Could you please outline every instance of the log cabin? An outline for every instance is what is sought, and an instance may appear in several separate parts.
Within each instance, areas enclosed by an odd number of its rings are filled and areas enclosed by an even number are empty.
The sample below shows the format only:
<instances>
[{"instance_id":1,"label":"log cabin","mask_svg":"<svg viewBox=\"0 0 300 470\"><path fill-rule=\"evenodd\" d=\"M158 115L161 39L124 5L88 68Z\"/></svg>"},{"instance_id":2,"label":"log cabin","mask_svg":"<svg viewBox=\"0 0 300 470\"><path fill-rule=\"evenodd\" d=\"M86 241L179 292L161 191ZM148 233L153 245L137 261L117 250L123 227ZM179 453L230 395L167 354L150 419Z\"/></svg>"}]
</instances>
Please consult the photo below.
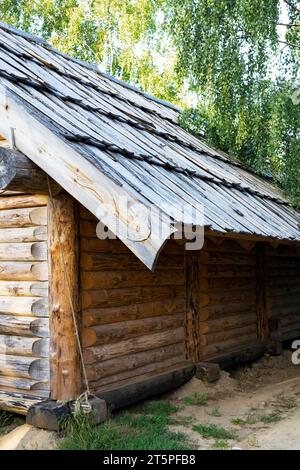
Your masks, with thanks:
<instances>
[{"instance_id":1,"label":"log cabin","mask_svg":"<svg viewBox=\"0 0 300 470\"><path fill-rule=\"evenodd\" d=\"M100 71L97 66L81 62L58 51L41 39L0 23L0 394L0 408L29 415L40 406L74 401L85 391L116 407L164 392L189 380L199 362L224 363L263 353L272 340L277 344L300 335L300 213L292 207L281 191L267 180L255 174L236 160L209 146L202 139L186 133L179 125L180 110ZM183 223L197 226L199 206L203 207L204 247L200 250L187 250L184 242L175 236ZM99 238L96 233L99 223L113 234L117 220L120 226L117 237ZM159 210L160 231L148 214L153 207ZM132 210L124 211L121 198L126 198ZM182 214L182 206L192 209L187 219ZM43 427L50 427L46 415Z\"/></svg>"}]
</instances>

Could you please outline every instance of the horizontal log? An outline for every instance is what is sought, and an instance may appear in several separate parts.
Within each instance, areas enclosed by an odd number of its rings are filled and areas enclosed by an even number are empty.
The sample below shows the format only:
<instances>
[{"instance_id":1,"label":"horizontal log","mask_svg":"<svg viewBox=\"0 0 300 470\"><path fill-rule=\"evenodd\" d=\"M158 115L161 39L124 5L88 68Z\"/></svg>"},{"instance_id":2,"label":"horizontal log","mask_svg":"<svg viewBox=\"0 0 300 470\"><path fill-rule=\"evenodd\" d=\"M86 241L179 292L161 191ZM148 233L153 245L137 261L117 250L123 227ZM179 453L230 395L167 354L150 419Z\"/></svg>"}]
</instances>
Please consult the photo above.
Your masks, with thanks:
<instances>
[{"instance_id":1,"label":"horizontal log","mask_svg":"<svg viewBox=\"0 0 300 470\"><path fill-rule=\"evenodd\" d=\"M49 363L48 359L35 359L31 357L23 356L6 355L0 354L0 375L4 375L23 378L32 378L41 381L49 381Z\"/></svg>"},{"instance_id":2,"label":"horizontal log","mask_svg":"<svg viewBox=\"0 0 300 470\"><path fill-rule=\"evenodd\" d=\"M294 295L297 294L297 296L300 292L300 280L299 278L298 284L290 284L287 286L272 286L268 287L267 291L267 295L270 297L274 298L274 302L275 304L277 298L280 297L285 297L289 299Z\"/></svg>"},{"instance_id":3,"label":"horizontal log","mask_svg":"<svg viewBox=\"0 0 300 470\"><path fill-rule=\"evenodd\" d=\"M143 335L162 330L173 329L184 325L184 314L179 314L177 315L157 317L137 320L125 321L108 325L100 325L88 328L84 328L82 332L82 338L83 346L86 347L94 345L107 344L134 337L138 337Z\"/></svg>"},{"instance_id":4,"label":"horizontal log","mask_svg":"<svg viewBox=\"0 0 300 470\"><path fill-rule=\"evenodd\" d=\"M81 282L83 289L95 289L100 288L104 289L109 288L122 288L138 286L143 286L184 285L185 281L184 270L176 272L176 276L171 270L153 272L149 271L119 271L82 272L81 278Z\"/></svg>"},{"instance_id":5,"label":"horizontal log","mask_svg":"<svg viewBox=\"0 0 300 470\"><path fill-rule=\"evenodd\" d=\"M48 280L48 266L47 262L10 262L0 261L0 280L25 281L44 281Z\"/></svg>"},{"instance_id":6,"label":"horizontal log","mask_svg":"<svg viewBox=\"0 0 300 470\"><path fill-rule=\"evenodd\" d=\"M200 333L202 334L211 333L244 327L252 324L256 324L256 313L250 313L245 315L226 316L223 318L213 320L209 320L205 322L200 321L199 324Z\"/></svg>"},{"instance_id":7,"label":"horizontal log","mask_svg":"<svg viewBox=\"0 0 300 470\"><path fill-rule=\"evenodd\" d=\"M204 321L208 319L213 319L223 317L224 315L229 316L233 315L238 313L240 315L249 314L249 312L256 312L256 303L254 298L252 302L232 303L230 305L226 304L214 305L209 305L200 309L200 320Z\"/></svg>"},{"instance_id":8,"label":"horizontal log","mask_svg":"<svg viewBox=\"0 0 300 470\"><path fill-rule=\"evenodd\" d=\"M81 268L88 271L101 271L105 270L112 271L114 270L119 271L123 270L125 271L134 270L145 271L146 269L140 260L130 253L123 254L123 253L112 254L108 253L83 253L81 257ZM183 268L184 260L183 256L171 255L172 256L162 254L159 259L157 266L157 269L170 269L174 270Z\"/></svg>"},{"instance_id":9,"label":"horizontal log","mask_svg":"<svg viewBox=\"0 0 300 470\"><path fill-rule=\"evenodd\" d=\"M149 302L154 299L156 300L162 300L179 297L184 297L185 293L185 290L183 286L162 286L160 287L136 287L116 289L111 289L85 290L82 293L82 306L84 309L101 307L109 307L125 305L129 305L133 303L144 302Z\"/></svg>"},{"instance_id":10,"label":"horizontal log","mask_svg":"<svg viewBox=\"0 0 300 470\"><path fill-rule=\"evenodd\" d=\"M23 296L48 297L48 282L41 282L19 281L0 281L0 296L12 296L16 297Z\"/></svg>"},{"instance_id":11,"label":"horizontal log","mask_svg":"<svg viewBox=\"0 0 300 470\"><path fill-rule=\"evenodd\" d=\"M275 296L271 297L267 297L266 302L267 307L268 309L277 310L278 308L285 309L285 307L291 307L289 306L299 305L300 301L300 295L299 293L295 293L293 294L287 295L275 297Z\"/></svg>"},{"instance_id":12,"label":"horizontal log","mask_svg":"<svg viewBox=\"0 0 300 470\"><path fill-rule=\"evenodd\" d=\"M100 390L103 386L117 384L122 381L132 378L136 378L145 374L152 373L160 373L161 371L168 370L176 365L181 364L185 361L185 355L183 354L178 356L172 357L160 362L151 363L144 366L129 370L125 370L122 372L103 378L91 383L90 385L93 390Z\"/></svg>"},{"instance_id":13,"label":"horizontal log","mask_svg":"<svg viewBox=\"0 0 300 470\"><path fill-rule=\"evenodd\" d=\"M85 252L114 253L130 253L128 247L118 239L108 239L102 240L97 238L96 231L96 223L89 221L81 222L80 231L81 236L80 243L81 251ZM166 244L163 249L163 254L184 255L184 247L178 243L174 240L169 240Z\"/></svg>"},{"instance_id":14,"label":"horizontal log","mask_svg":"<svg viewBox=\"0 0 300 470\"><path fill-rule=\"evenodd\" d=\"M155 372L149 373L134 379L130 379L121 381L119 386L110 386L103 387L100 392L96 392L98 396L104 400L111 409L123 408L137 402L154 396L158 396L169 391L177 388L181 386L192 378L194 373L194 366L183 363L184 364L174 366L158 374Z\"/></svg>"},{"instance_id":15,"label":"horizontal log","mask_svg":"<svg viewBox=\"0 0 300 470\"><path fill-rule=\"evenodd\" d=\"M255 289L256 287L256 281L254 277L245 278L243 277L241 278L202 278L200 281L200 286L201 292L206 292L212 290L212 291L221 290L231 290L231 289L235 290L242 289L240 290Z\"/></svg>"},{"instance_id":16,"label":"horizontal log","mask_svg":"<svg viewBox=\"0 0 300 470\"><path fill-rule=\"evenodd\" d=\"M6 297L2 296L0 299L0 313L6 313L20 315L28 316L29 315L45 317L48 316L48 302L46 298L22 297Z\"/></svg>"},{"instance_id":17,"label":"horizontal log","mask_svg":"<svg viewBox=\"0 0 300 470\"><path fill-rule=\"evenodd\" d=\"M48 391L49 394L49 382L37 382L36 380L32 379L20 378L8 376L0 376L0 387L8 387L16 389L28 391L33 391L31 390L39 391L39 395L43 392ZM42 393L43 397L48 394ZM1 402L0 404L0 410L1 408Z\"/></svg>"},{"instance_id":18,"label":"horizontal log","mask_svg":"<svg viewBox=\"0 0 300 470\"><path fill-rule=\"evenodd\" d=\"M20 390L16 389L9 388L5 391L1 386L0 393L0 409L12 412L21 414L26 415L29 409L30 408L44 399L36 396L36 391L34 396L29 394L29 392L21 392Z\"/></svg>"},{"instance_id":19,"label":"horizontal log","mask_svg":"<svg viewBox=\"0 0 300 470\"><path fill-rule=\"evenodd\" d=\"M203 278L239 278L237 279L244 278L251 278L255 277L255 268L241 265L219 266L207 265L200 265L200 276Z\"/></svg>"},{"instance_id":20,"label":"horizontal log","mask_svg":"<svg viewBox=\"0 0 300 470\"><path fill-rule=\"evenodd\" d=\"M265 252L266 256L271 257L292 257L292 258L296 257L300 257L300 251L298 247L292 246L284 246L282 245L276 249L273 248L269 246L266 246Z\"/></svg>"},{"instance_id":21,"label":"horizontal log","mask_svg":"<svg viewBox=\"0 0 300 470\"><path fill-rule=\"evenodd\" d=\"M45 357L49 357L49 340L45 338L36 338L19 336L5 335L0 335L0 354L28 356Z\"/></svg>"},{"instance_id":22,"label":"horizontal log","mask_svg":"<svg viewBox=\"0 0 300 470\"><path fill-rule=\"evenodd\" d=\"M211 345L205 346L200 347L201 353L203 357L217 356L218 355L224 354L227 352L232 352L252 344L257 338L257 333L252 333L254 334L249 334L243 337L239 337L228 341Z\"/></svg>"},{"instance_id":23,"label":"horizontal log","mask_svg":"<svg viewBox=\"0 0 300 470\"><path fill-rule=\"evenodd\" d=\"M246 254L247 250L238 242L233 240L217 239L218 238L213 239L206 237L205 242L203 247L203 251L209 251L227 253Z\"/></svg>"},{"instance_id":24,"label":"horizontal log","mask_svg":"<svg viewBox=\"0 0 300 470\"><path fill-rule=\"evenodd\" d=\"M300 267L268 267L270 268L266 268L268 275L269 278L273 279L285 277L291 277L293 276L299 278L300 276Z\"/></svg>"},{"instance_id":25,"label":"horizontal log","mask_svg":"<svg viewBox=\"0 0 300 470\"><path fill-rule=\"evenodd\" d=\"M275 267L280 268L300 268L300 257L267 257L266 259L266 263L268 267L273 268Z\"/></svg>"},{"instance_id":26,"label":"horizontal log","mask_svg":"<svg viewBox=\"0 0 300 470\"><path fill-rule=\"evenodd\" d=\"M199 303L202 308L209 305L220 305L225 304L230 308L231 305L235 303L251 302L251 301L256 299L256 290L237 290L229 289L226 291L209 291L209 293L203 293L199 294Z\"/></svg>"},{"instance_id":27,"label":"horizontal log","mask_svg":"<svg viewBox=\"0 0 300 470\"><path fill-rule=\"evenodd\" d=\"M160 362L169 358L185 355L185 345L182 341L181 343L173 344L150 350L123 356L121 361L119 357L109 360L95 363L87 366L87 376L90 381L94 381L126 371L130 371L143 366Z\"/></svg>"},{"instance_id":28,"label":"horizontal log","mask_svg":"<svg viewBox=\"0 0 300 470\"><path fill-rule=\"evenodd\" d=\"M0 147L0 190L15 191L30 193L43 193L48 194L49 192L47 179L47 175L42 170L23 154L18 151L6 148ZM56 193L59 192L59 186L51 180L52 191Z\"/></svg>"},{"instance_id":29,"label":"horizontal log","mask_svg":"<svg viewBox=\"0 0 300 470\"><path fill-rule=\"evenodd\" d=\"M34 243L0 243L0 261L35 261L39 260L42 261L47 260L48 247L46 242L36 242Z\"/></svg>"},{"instance_id":30,"label":"horizontal log","mask_svg":"<svg viewBox=\"0 0 300 470\"><path fill-rule=\"evenodd\" d=\"M108 239L102 240L97 238L96 231L96 224L87 221L83 224L85 225L81 224L81 232L84 228L90 234L84 237L82 236L80 240L80 248L82 252L101 253L121 253L126 254L130 253L128 247L118 239ZM88 223L88 227L84 226Z\"/></svg>"},{"instance_id":31,"label":"horizontal log","mask_svg":"<svg viewBox=\"0 0 300 470\"><path fill-rule=\"evenodd\" d=\"M273 304L269 303L268 308L268 310L271 314L272 318L280 318L286 315L296 315L300 313L300 309L299 302L296 301L295 303L292 303L288 305L279 305L276 303Z\"/></svg>"},{"instance_id":32,"label":"horizontal log","mask_svg":"<svg viewBox=\"0 0 300 470\"><path fill-rule=\"evenodd\" d=\"M121 357L125 355L132 354L157 348L185 341L185 335L184 328L177 328L177 329L151 334L118 342L114 344L91 347L84 349L84 357L86 364L91 364L99 361L103 361L117 357Z\"/></svg>"},{"instance_id":33,"label":"horizontal log","mask_svg":"<svg viewBox=\"0 0 300 470\"><path fill-rule=\"evenodd\" d=\"M234 338L246 336L257 332L257 325L254 323L243 327L234 328L232 329L209 334L204 334L200 336L200 342L201 346L204 346L223 342L234 339Z\"/></svg>"},{"instance_id":34,"label":"horizontal log","mask_svg":"<svg viewBox=\"0 0 300 470\"><path fill-rule=\"evenodd\" d=\"M0 197L0 210L9 209L32 208L38 206L46 206L48 203L48 196L46 195L35 194L33 195L23 194L25 195L18 195L6 197Z\"/></svg>"},{"instance_id":35,"label":"horizontal log","mask_svg":"<svg viewBox=\"0 0 300 470\"><path fill-rule=\"evenodd\" d=\"M7 229L9 228L4 229L0 229L0 243L19 243L41 241L47 241L47 226L42 226L40 227L31 227L19 228Z\"/></svg>"},{"instance_id":36,"label":"horizontal log","mask_svg":"<svg viewBox=\"0 0 300 470\"><path fill-rule=\"evenodd\" d=\"M199 252L200 263L206 265L216 265L220 266L225 265L239 265L254 266L255 262L255 258L254 258L253 254L229 253L209 252L201 250L200 254Z\"/></svg>"},{"instance_id":37,"label":"horizontal log","mask_svg":"<svg viewBox=\"0 0 300 470\"><path fill-rule=\"evenodd\" d=\"M47 226L47 207L37 207L33 208L29 208L21 208L0 210L0 228L19 228L31 226Z\"/></svg>"},{"instance_id":38,"label":"horizontal log","mask_svg":"<svg viewBox=\"0 0 300 470\"><path fill-rule=\"evenodd\" d=\"M289 276L275 277L271 277L268 279L267 286L268 289L278 286L279 287L287 287L292 286L290 287L296 286L297 288L300 284L300 274L299 272L299 276Z\"/></svg>"},{"instance_id":39,"label":"horizontal log","mask_svg":"<svg viewBox=\"0 0 300 470\"><path fill-rule=\"evenodd\" d=\"M133 320L156 316L171 315L179 313L185 314L185 299L178 298L176 299L172 299L161 301L152 301L147 303L131 304L127 306L102 308L86 310L83 311L83 315L82 322L85 327L96 325L107 324L129 320Z\"/></svg>"},{"instance_id":40,"label":"horizontal log","mask_svg":"<svg viewBox=\"0 0 300 470\"><path fill-rule=\"evenodd\" d=\"M37 318L21 316L6 315L0 315L0 335L20 335L24 336L33 337L32 336L45 338L49 337L49 322L48 318Z\"/></svg>"}]
</instances>

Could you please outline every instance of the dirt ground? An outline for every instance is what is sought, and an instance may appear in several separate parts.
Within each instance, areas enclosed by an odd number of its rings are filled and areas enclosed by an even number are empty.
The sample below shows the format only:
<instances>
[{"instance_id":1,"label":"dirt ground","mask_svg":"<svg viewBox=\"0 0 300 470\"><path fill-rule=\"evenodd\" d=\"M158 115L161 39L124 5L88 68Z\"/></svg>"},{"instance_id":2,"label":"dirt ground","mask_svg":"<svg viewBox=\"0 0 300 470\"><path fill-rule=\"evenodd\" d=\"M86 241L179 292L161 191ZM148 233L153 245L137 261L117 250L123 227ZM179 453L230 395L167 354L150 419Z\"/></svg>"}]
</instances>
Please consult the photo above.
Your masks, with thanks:
<instances>
[{"instance_id":1,"label":"dirt ground","mask_svg":"<svg viewBox=\"0 0 300 470\"><path fill-rule=\"evenodd\" d=\"M294 366L291 361L291 351L284 351L282 356L265 356L251 365L229 372L222 371L220 379L212 385L194 378L178 390L161 398L164 401L168 400L171 404L176 406L178 410L172 417L174 424L170 425L170 430L185 434L190 448L202 450L209 449L227 450L232 449L263 449L286 450L300 450L300 366ZM8 434L0 439L0 450L10 446L14 446L14 440L19 442L14 449L55 449L58 437L53 433L49 433L33 428L26 430L26 425L20 423L10 438ZM209 429L208 437L203 431Z\"/></svg>"},{"instance_id":2,"label":"dirt ground","mask_svg":"<svg viewBox=\"0 0 300 470\"><path fill-rule=\"evenodd\" d=\"M194 378L180 389L168 396L173 403L180 407L180 411L175 416L184 423L172 426L173 430L184 432L197 449L265 449L300 450L300 366L291 365L291 351L284 351L283 356L271 357L266 355L248 367L239 369L230 373L222 371L220 380L214 384L207 384ZM205 438L193 429L199 424L214 424L217 429L222 428L237 435L232 439L215 438L213 437ZM200 404L186 404L192 401L197 402L197 397Z\"/></svg>"}]
</instances>

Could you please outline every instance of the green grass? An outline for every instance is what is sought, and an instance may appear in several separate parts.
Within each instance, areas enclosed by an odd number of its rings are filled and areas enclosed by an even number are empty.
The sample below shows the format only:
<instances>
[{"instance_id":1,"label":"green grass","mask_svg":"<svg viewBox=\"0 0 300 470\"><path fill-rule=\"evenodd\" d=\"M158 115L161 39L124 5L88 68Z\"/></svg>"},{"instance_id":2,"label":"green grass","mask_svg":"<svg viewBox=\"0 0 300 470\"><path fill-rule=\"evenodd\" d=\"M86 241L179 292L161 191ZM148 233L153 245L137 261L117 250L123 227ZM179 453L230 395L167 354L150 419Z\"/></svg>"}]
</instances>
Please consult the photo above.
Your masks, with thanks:
<instances>
[{"instance_id":1,"label":"green grass","mask_svg":"<svg viewBox=\"0 0 300 470\"><path fill-rule=\"evenodd\" d=\"M237 439L237 433L233 430L228 430L222 427L218 426L214 424L206 423L208 424L198 424L193 426L193 430L199 433L202 437L207 438L212 437L216 439L222 440L231 439Z\"/></svg>"},{"instance_id":2,"label":"green grass","mask_svg":"<svg viewBox=\"0 0 300 470\"><path fill-rule=\"evenodd\" d=\"M226 440L216 440L213 445L213 449L220 450L228 450L231 448Z\"/></svg>"},{"instance_id":3,"label":"green grass","mask_svg":"<svg viewBox=\"0 0 300 470\"><path fill-rule=\"evenodd\" d=\"M170 415L177 411L177 407L173 407L169 402L147 402L129 411L117 414L114 418L99 426L96 426L91 423L87 416L82 415L78 415L65 422L59 449L66 450L188 450L191 448L186 441L185 434L169 431L168 426L173 423Z\"/></svg>"},{"instance_id":4,"label":"green grass","mask_svg":"<svg viewBox=\"0 0 300 470\"><path fill-rule=\"evenodd\" d=\"M183 400L184 404L190 406L207 406L209 397L207 397L209 396L205 393L194 392L192 395L184 397Z\"/></svg>"},{"instance_id":5,"label":"green grass","mask_svg":"<svg viewBox=\"0 0 300 470\"><path fill-rule=\"evenodd\" d=\"M281 420L282 419L280 415L277 413L273 413L269 415L263 415L260 417L260 421L265 424L269 424L277 422Z\"/></svg>"},{"instance_id":6,"label":"green grass","mask_svg":"<svg viewBox=\"0 0 300 470\"><path fill-rule=\"evenodd\" d=\"M288 410L295 408L297 406L297 402L296 398L291 396L279 395L276 400L275 405L280 408L282 408Z\"/></svg>"},{"instance_id":7,"label":"green grass","mask_svg":"<svg viewBox=\"0 0 300 470\"><path fill-rule=\"evenodd\" d=\"M0 435L4 434L11 426L17 426L21 424L23 424L24 420L19 416L15 414L4 411L0 411Z\"/></svg>"},{"instance_id":8,"label":"green grass","mask_svg":"<svg viewBox=\"0 0 300 470\"><path fill-rule=\"evenodd\" d=\"M213 408L212 410L208 411L207 412L208 415L215 417L221 417L222 415L218 407Z\"/></svg>"},{"instance_id":9,"label":"green grass","mask_svg":"<svg viewBox=\"0 0 300 470\"><path fill-rule=\"evenodd\" d=\"M245 418L235 418L231 420L231 423L238 426L243 426L252 425L256 423L257 422L257 418L253 416L250 415Z\"/></svg>"}]
</instances>

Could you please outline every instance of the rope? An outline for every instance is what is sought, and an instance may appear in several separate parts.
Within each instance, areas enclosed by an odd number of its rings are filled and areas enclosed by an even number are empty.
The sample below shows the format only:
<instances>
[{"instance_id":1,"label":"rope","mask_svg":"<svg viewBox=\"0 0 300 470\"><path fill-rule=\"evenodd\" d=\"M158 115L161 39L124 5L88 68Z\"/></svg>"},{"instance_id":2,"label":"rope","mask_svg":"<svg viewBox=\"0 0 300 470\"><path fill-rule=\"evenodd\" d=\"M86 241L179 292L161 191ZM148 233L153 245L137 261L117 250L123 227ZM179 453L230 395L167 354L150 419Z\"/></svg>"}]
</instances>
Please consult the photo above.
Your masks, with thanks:
<instances>
[{"instance_id":1,"label":"rope","mask_svg":"<svg viewBox=\"0 0 300 470\"><path fill-rule=\"evenodd\" d=\"M72 298L70 280L67 274L66 269L66 263L59 230L59 225L56 212L49 177L47 174L47 180L49 195L53 209L55 229L56 229L59 244L60 252L60 261L62 270L64 275L64 279L66 284L68 298L71 309L74 327L74 332L76 340L80 358L83 374L84 381L86 389L75 401L75 414L80 412L82 409L84 413L90 413L92 410L92 408L89 401L89 397L92 396L90 389L84 360L83 355L83 351L80 339L79 330L76 315L76 313Z\"/></svg>"}]
</instances>

